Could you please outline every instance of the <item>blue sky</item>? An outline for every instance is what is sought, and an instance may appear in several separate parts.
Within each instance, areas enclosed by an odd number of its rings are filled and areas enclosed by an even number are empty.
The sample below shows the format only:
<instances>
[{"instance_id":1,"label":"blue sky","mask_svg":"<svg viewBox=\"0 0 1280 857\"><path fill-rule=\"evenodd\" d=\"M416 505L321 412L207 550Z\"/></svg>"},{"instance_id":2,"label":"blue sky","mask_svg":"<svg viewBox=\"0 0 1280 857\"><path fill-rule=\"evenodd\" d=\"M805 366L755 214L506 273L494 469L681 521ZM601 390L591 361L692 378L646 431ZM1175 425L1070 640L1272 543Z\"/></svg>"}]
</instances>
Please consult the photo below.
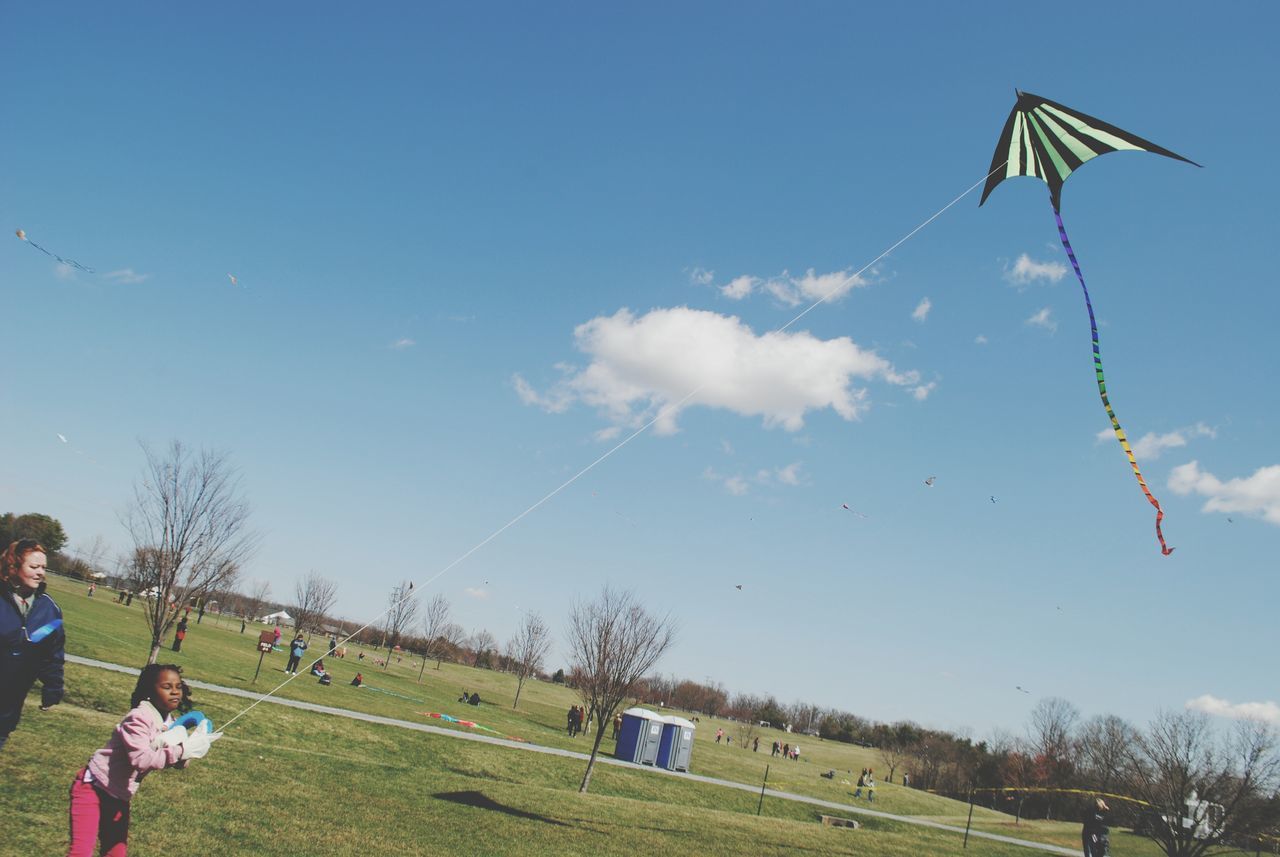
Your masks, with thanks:
<instances>
[{"instance_id":1,"label":"blue sky","mask_svg":"<svg viewBox=\"0 0 1280 857\"><path fill-rule=\"evenodd\" d=\"M6 306L0 506L58 516L80 546L101 535L118 551L128 545L118 520L142 463L138 440L222 448L238 464L265 543L246 573L284 595L311 569L339 581L343 615L372 619L398 579L427 580L652 417L661 403L700 389L689 402L431 585L449 596L459 623L507 638L524 610L537 609L560 631L569 604L611 582L678 616L682 632L662 671L937 727L1019 729L1038 696L1066 696L1087 714L1111 712L1139 721L1208 694L1221 706L1277 701L1276 676L1260 653L1275 651L1280 485L1272 244L1279 183L1263 148L1276 138L1274 4L1234 3L1211 16L1175 14L1166 4L1078 5L1057 23L1017 5L738 4L593 8L582 5L224 5L194 12L161 5L11 5L0 43L3 98L0 283ZM1164 507L1173 557L1159 556L1152 519L1096 397L1084 303L1066 267L1042 183L1008 180L980 210L975 191L782 335L767 336L982 178L1017 87L1078 107L1206 165L1126 153L1094 160L1066 183L1062 211L1094 298L1112 402ZM11 235L15 230L97 273L69 272Z\"/></svg>"}]
</instances>

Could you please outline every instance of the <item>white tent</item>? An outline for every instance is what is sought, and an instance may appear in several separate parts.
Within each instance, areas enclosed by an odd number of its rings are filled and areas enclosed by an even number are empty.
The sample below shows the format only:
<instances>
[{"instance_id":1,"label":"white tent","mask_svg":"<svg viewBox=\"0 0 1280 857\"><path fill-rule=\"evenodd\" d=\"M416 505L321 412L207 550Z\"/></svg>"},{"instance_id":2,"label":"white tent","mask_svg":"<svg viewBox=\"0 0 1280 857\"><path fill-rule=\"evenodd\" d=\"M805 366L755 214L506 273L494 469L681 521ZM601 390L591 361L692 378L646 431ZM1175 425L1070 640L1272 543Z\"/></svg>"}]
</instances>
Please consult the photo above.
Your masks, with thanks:
<instances>
[{"instance_id":1,"label":"white tent","mask_svg":"<svg viewBox=\"0 0 1280 857\"><path fill-rule=\"evenodd\" d=\"M280 611L264 616L260 621L266 624L273 624L281 622L290 622L294 619L285 610Z\"/></svg>"}]
</instances>

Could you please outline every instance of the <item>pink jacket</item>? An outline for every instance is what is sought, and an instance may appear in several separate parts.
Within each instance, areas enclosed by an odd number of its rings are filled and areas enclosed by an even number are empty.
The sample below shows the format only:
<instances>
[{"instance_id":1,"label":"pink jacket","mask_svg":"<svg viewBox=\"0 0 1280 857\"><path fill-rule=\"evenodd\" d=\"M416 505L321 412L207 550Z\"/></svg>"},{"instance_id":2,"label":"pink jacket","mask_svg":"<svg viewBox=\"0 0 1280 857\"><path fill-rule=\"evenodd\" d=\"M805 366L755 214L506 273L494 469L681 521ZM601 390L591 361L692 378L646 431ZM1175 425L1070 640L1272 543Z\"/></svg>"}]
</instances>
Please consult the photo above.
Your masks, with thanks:
<instances>
[{"instance_id":1,"label":"pink jacket","mask_svg":"<svg viewBox=\"0 0 1280 857\"><path fill-rule=\"evenodd\" d=\"M165 746L159 739L172 720L163 717L149 701L144 700L128 713L116 728L105 746L94 754L87 766L89 775L97 786L115 798L127 801L136 793L140 782L147 772L173 766L181 760L182 746Z\"/></svg>"}]
</instances>

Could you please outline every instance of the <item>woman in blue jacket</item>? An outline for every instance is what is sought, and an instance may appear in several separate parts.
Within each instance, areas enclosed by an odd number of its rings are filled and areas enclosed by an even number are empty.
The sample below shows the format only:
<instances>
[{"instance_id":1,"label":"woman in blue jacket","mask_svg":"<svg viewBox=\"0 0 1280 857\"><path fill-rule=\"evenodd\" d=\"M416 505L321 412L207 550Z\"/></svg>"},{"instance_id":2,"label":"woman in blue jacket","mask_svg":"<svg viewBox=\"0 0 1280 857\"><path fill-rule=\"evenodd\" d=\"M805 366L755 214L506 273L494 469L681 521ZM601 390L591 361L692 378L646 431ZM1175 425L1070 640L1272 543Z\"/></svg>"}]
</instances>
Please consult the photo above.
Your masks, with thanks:
<instances>
[{"instance_id":1,"label":"woman in blue jacket","mask_svg":"<svg viewBox=\"0 0 1280 857\"><path fill-rule=\"evenodd\" d=\"M42 684L41 710L46 710L62 700L64 688L63 680L65 636L60 608L45 592L46 551L35 539L22 539L11 543L0 558L0 661L0 749L20 720L25 699L37 678Z\"/></svg>"}]
</instances>

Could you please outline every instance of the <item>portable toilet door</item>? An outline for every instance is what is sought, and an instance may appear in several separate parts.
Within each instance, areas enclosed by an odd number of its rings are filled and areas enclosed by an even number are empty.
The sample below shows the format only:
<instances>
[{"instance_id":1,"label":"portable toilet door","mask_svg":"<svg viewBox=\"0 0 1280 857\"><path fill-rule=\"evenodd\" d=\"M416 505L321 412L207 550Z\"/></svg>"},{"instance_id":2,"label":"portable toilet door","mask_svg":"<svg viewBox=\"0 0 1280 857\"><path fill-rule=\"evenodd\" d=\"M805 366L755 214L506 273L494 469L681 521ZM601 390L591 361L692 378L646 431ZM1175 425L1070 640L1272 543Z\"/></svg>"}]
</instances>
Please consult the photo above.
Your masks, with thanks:
<instances>
[{"instance_id":1,"label":"portable toilet door","mask_svg":"<svg viewBox=\"0 0 1280 857\"><path fill-rule=\"evenodd\" d=\"M644 730L641 736L637 759L641 764L652 765L656 764L663 728L663 718L656 716L644 724Z\"/></svg>"},{"instance_id":2,"label":"portable toilet door","mask_svg":"<svg viewBox=\"0 0 1280 857\"><path fill-rule=\"evenodd\" d=\"M647 733L648 722L658 717L653 712L640 708L631 708L622 713L622 722L615 748L615 757L630 762L639 762L644 737Z\"/></svg>"},{"instance_id":3,"label":"portable toilet door","mask_svg":"<svg viewBox=\"0 0 1280 857\"><path fill-rule=\"evenodd\" d=\"M667 727L673 733L672 740L672 749L667 767L672 770L688 772L690 763L695 729L695 724L683 718L673 717Z\"/></svg>"}]
</instances>

